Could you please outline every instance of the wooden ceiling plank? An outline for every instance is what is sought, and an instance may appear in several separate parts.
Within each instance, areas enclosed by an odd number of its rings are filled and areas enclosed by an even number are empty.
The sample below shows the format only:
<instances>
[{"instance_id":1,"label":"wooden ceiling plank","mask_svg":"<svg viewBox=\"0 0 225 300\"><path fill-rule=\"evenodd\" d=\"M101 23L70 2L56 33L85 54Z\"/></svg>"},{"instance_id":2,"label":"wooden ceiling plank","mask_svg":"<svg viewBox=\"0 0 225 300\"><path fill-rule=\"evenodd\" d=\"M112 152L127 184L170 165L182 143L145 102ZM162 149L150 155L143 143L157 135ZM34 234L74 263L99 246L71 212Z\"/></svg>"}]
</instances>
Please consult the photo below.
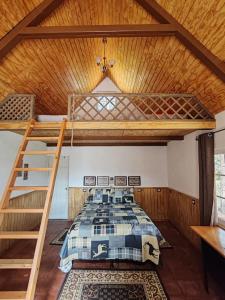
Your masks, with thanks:
<instances>
[{"instance_id":1,"label":"wooden ceiling plank","mask_svg":"<svg viewBox=\"0 0 225 300\"><path fill-rule=\"evenodd\" d=\"M48 39L52 38L56 39L73 38L92 38L90 37L98 38L103 36L110 37L135 37L158 36L168 36L175 35L176 31L174 26L170 24L148 24L144 25L93 25L71 26L49 26L45 27L41 26L31 27L27 27L23 28L20 32L20 37L28 39Z\"/></svg>"},{"instance_id":2,"label":"wooden ceiling plank","mask_svg":"<svg viewBox=\"0 0 225 300\"><path fill-rule=\"evenodd\" d=\"M144 8L147 12L153 16L162 23L167 23L175 26L176 30L176 36L193 54L224 82L225 82L225 63L218 58L210 51L198 40L187 30L174 18L163 8L154 0L136 0L136 2Z\"/></svg>"},{"instance_id":3,"label":"wooden ceiling plank","mask_svg":"<svg viewBox=\"0 0 225 300\"><path fill-rule=\"evenodd\" d=\"M57 7L61 4L62 0L45 0L33 10L9 32L0 40L0 59L1 59L14 47L21 41L22 37L20 36L20 32L25 28L30 25L33 26L37 25L42 21Z\"/></svg>"}]
</instances>

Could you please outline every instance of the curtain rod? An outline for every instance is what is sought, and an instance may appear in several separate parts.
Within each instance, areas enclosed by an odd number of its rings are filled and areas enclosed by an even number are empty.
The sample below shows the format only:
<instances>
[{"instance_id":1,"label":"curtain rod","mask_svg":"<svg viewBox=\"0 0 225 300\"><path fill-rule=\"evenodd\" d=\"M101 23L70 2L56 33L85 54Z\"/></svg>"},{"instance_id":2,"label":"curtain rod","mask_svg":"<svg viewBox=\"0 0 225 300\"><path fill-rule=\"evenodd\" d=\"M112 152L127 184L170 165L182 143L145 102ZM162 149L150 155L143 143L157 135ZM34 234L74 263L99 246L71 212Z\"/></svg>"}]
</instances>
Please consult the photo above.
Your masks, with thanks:
<instances>
[{"instance_id":1,"label":"curtain rod","mask_svg":"<svg viewBox=\"0 0 225 300\"><path fill-rule=\"evenodd\" d=\"M220 129L216 131L215 131L211 133L215 133L213 134L218 133L222 131L225 131L225 128L221 128L223 129Z\"/></svg>"},{"instance_id":2,"label":"curtain rod","mask_svg":"<svg viewBox=\"0 0 225 300\"><path fill-rule=\"evenodd\" d=\"M215 131L208 132L208 134L215 134L220 132L225 131L225 128L220 129ZM198 135L196 138L196 141L198 141L199 137Z\"/></svg>"}]
</instances>

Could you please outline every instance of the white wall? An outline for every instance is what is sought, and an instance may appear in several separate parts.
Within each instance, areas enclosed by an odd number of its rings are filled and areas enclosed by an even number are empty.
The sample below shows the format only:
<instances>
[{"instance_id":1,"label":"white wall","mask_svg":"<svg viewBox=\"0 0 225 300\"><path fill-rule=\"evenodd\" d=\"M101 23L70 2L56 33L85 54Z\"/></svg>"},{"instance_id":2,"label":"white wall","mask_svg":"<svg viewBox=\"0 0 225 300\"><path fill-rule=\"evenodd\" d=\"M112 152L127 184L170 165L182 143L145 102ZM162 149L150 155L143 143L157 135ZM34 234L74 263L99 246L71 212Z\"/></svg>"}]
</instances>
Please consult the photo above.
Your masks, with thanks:
<instances>
[{"instance_id":1,"label":"white wall","mask_svg":"<svg viewBox=\"0 0 225 300\"><path fill-rule=\"evenodd\" d=\"M64 147L62 153L64 155L69 156L69 187L76 186L76 187L83 186L83 176L91 175L96 176L113 176L122 175L126 176L133 175L140 175L142 180L142 186L160 187L164 187L168 186L167 173L167 147L124 147L116 146L114 147Z\"/></svg>"},{"instance_id":2,"label":"white wall","mask_svg":"<svg viewBox=\"0 0 225 300\"><path fill-rule=\"evenodd\" d=\"M105 77L92 92L93 93L105 93L103 92L111 93L109 92L114 93L120 93L121 91L114 83L110 78L106 77Z\"/></svg>"},{"instance_id":3,"label":"white wall","mask_svg":"<svg viewBox=\"0 0 225 300\"><path fill-rule=\"evenodd\" d=\"M17 134L10 132L0 132L0 200L1 198L13 165L14 161L16 157L19 146L22 139L22 135ZM40 172L30 172L28 178L29 179L24 181L20 176L16 181L16 185L46 185L48 178L48 174ZM47 166L47 161L46 157L40 156L25 156L24 163L29 163L29 167L43 167ZM33 142L28 144L28 150L45 150L47 146L43 143L39 142ZM13 192L12 197L17 195L25 193L23 192L17 193Z\"/></svg>"},{"instance_id":4,"label":"white wall","mask_svg":"<svg viewBox=\"0 0 225 300\"><path fill-rule=\"evenodd\" d=\"M168 154L167 161L168 159L168 183L169 187L181 192L189 195L194 197L198 197L199 184L198 175L198 145L196 140L196 136L200 133L196 132L198 133L193 133L185 136L183 141L177 141L169 143L167 148Z\"/></svg>"},{"instance_id":5,"label":"white wall","mask_svg":"<svg viewBox=\"0 0 225 300\"><path fill-rule=\"evenodd\" d=\"M221 153L221 152L225 153L225 131L223 131L215 134L215 150L217 153ZM219 130L225 128L225 111L222 112L216 115L217 126L216 130Z\"/></svg>"},{"instance_id":6,"label":"white wall","mask_svg":"<svg viewBox=\"0 0 225 300\"><path fill-rule=\"evenodd\" d=\"M185 136L184 141L178 141L170 142L168 146L168 183L169 187L181 192L197 198L199 197L199 186L198 163L198 144L196 140L196 136L203 132L196 132ZM225 131L215 134L215 149L216 153L225 152ZM225 111L224 111L216 115L216 130L223 128L225 128Z\"/></svg>"}]
</instances>

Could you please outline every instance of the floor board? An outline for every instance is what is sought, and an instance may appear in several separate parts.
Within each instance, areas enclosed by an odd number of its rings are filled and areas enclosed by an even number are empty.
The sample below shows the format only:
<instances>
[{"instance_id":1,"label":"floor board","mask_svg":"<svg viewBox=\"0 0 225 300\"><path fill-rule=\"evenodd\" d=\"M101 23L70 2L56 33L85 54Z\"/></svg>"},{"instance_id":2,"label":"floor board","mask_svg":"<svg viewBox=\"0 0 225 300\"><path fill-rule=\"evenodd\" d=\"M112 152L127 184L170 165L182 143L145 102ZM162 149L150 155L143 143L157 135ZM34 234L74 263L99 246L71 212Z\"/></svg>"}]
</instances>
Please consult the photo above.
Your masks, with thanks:
<instances>
[{"instance_id":1,"label":"floor board","mask_svg":"<svg viewBox=\"0 0 225 300\"><path fill-rule=\"evenodd\" d=\"M210 294L206 294L202 281L202 268L200 255L184 237L168 222L159 222L157 224L166 239L174 246L173 249L162 249L161 263L157 270L163 285L171 300L225 300L224 292L211 277L209 280ZM64 221L56 221L50 220L48 227L37 287L35 300L55 300L65 279L65 274L58 269L59 261L59 255L60 246L55 246L49 244L58 233L66 227L69 227L70 222ZM29 271L23 270L12 270L6 271L0 270L0 290L21 290L26 289ZM31 240L19 242L4 254L4 258L31 258L34 250L35 243ZM110 268L110 262L76 262L73 267L86 269L91 268ZM124 263L122 262L114 266L120 269L142 269L151 268L151 264L142 264Z\"/></svg>"}]
</instances>

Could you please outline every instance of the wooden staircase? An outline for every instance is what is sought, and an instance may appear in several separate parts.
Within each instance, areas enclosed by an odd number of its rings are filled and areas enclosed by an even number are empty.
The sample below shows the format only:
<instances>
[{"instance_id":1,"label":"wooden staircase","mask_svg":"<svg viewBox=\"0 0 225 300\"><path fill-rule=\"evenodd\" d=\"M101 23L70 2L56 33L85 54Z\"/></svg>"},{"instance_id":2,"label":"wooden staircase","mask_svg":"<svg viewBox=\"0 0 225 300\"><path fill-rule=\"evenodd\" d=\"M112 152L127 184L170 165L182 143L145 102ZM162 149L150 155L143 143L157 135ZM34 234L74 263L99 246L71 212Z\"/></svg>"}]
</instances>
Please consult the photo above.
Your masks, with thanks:
<instances>
[{"instance_id":1,"label":"wooden staircase","mask_svg":"<svg viewBox=\"0 0 225 300\"><path fill-rule=\"evenodd\" d=\"M2 217L5 214L23 213L32 214L42 214L41 222L39 231L0 231L0 239L11 239L15 240L20 239L33 239L37 240L33 259L0 259L0 269L31 269L27 290L25 291L0 291L0 299L12 299L16 300L19 299L32 300L34 297L41 259L47 226L49 214L54 187L61 151L66 123L66 120L59 124L59 136L51 138L57 142L57 146L55 151L26 151L27 146L29 141L40 141L50 139L47 137L37 137L31 136L33 130L38 128L37 123L33 120L31 120L28 125L10 175L0 206L0 213ZM27 208L9 208L10 193L16 190L31 190L29 191L40 190L47 191L45 203L43 209ZM15 186L18 171L34 171L43 172L50 171L50 180L48 186ZM24 154L25 155L50 155L48 154L54 155L53 163L51 168L20 168ZM50 127L50 124L47 129L57 129Z\"/></svg>"}]
</instances>

